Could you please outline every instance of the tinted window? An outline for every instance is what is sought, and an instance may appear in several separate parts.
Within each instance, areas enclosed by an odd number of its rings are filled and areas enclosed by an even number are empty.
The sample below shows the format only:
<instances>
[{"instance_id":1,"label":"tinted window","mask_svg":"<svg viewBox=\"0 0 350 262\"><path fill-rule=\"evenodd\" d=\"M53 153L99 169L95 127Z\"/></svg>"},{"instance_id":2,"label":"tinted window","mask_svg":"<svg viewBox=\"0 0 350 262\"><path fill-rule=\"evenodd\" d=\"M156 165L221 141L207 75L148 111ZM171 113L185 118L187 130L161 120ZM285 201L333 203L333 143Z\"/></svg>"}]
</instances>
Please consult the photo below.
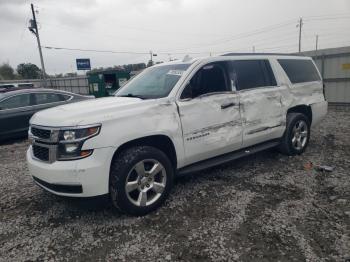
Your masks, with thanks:
<instances>
[{"instance_id":1,"label":"tinted window","mask_svg":"<svg viewBox=\"0 0 350 262\"><path fill-rule=\"evenodd\" d=\"M288 77L292 83L298 83L315 81L319 81L320 77L314 65L311 60L289 59L278 59L278 61L286 73Z\"/></svg>"},{"instance_id":2,"label":"tinted window","mask_svg":"<svg viewBox=\"0 0 350 262\"><path fill-rule=\"evenodd\" d=\"M15 86L10 84L6 85L5 83L4 85L0 85L0 88L14 88Z\"/></svg>"},{"instance_id":3,"label":"tinted window","mask_svg":"<svg viewBox=\"0 0 350 262\"><path fill-rule=\"evenodd\" d=\"M265 60L239 60L233 62L233 76L230 77L234 79L231 79L235 82L237 90L241 90L254 88L268 86L276 86L276 81L270 65L269 61Z\"/></svg>"},{"instance_id":4,"label":"tinted window","mask_svg":"<svg viewBox=\"0 0 350 262\"><path fill-rule=\"evenodd\" d=\"M201 95L210 93L230 91L227 84L226 69L226 63L213 63L203 67L194 75L190 81L189 85L186 87L181 96L182 99L192 97L192 98L197 97Z\"/></svg>"},{"instance_id":5,"label":"tinted window","mask_svg":"<svg viewBox=\"0 0 350 262\"><path fill-rule=\"evenodd\" d=\"M62 94L58 94L59 97L61 101L66 101L70 99L71 97L72 96Z\"/></svg>"},{"instance_id":6,"label":"tinted window","mask_svg":"<svg viewBox=\"0 0 350 262\"><path fill-rule=\"evenodd\" d=\"M20 94L22 95L17 95L9 98L1 102L0 103L0 109L8 109L17 108L21 107L30 106L30 94Z\"/></svg>"},{"instance_id":7,"label":"tinted window","mask_svg":"<svg viewBox=\"0 0 350 262\"><path fill-rule=\"evenodd\" d=\"M52 103L61 101L60 97L57 94L53 93L36 93L35 95L34 93L35 99L35 104L41 104Z\"/></svg>"},{"instance_id":8,"label":"tinted window","mask_svg":"<svg viewBox=\"0 0 350 262\"><path fill-rule=\"evenodd\" d=\"M26 87L29 88L33 88L34 86L34 84L30 83L25 83L23 84L18 84L18 87L22 87L22 88Z\"/></svg>"}]
</instances>

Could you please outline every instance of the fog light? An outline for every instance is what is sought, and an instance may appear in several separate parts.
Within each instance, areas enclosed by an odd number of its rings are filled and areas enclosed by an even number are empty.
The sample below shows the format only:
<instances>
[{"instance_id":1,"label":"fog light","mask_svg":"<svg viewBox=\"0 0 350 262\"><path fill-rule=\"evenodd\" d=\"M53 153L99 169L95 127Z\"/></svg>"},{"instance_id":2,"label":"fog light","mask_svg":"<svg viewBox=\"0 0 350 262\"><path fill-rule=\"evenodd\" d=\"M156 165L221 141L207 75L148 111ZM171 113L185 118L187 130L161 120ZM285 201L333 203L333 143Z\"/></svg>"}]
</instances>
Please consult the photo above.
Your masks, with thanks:
<instances>
[{"instance_id":1,"label":"fog light","mask_svg":"<svg viewBox=\"0 0 350 262\"><path fill-rule=\"evenodd\" d=\"M68 153L72 153L74 152L78 149L79 145L80 144L66 144L65 147L65 151Z\"/></svg>"}]
</instances>

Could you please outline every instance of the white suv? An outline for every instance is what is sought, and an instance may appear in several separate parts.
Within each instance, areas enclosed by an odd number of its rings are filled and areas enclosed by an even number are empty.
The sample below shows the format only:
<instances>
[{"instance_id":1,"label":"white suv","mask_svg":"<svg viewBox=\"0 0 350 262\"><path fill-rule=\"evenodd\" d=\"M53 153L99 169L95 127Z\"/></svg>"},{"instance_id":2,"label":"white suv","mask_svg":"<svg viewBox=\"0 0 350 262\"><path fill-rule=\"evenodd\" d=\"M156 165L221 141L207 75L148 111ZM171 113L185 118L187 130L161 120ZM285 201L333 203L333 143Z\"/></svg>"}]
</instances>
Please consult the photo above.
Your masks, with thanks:
<instances>
[{"instance_id":1,"label":"white suv","mask_svg":"<svg viewBox=\"0 0 350 262\"><path fill-rule=\"evenodd\" d=\"M109 194L114 205L123 211L135 215L143 215L159 207L167 197L173 184L173 180L176 175L192 172L216 165L272 147L277 147L282 152L288 155L302 154L307 146L310 135L310 127L319 122L327 114L327 103L324 97L322 79L312 59L307 57L280 55L263 55L229 54L224 56L169 62L148 68L120 89L115 96L60 106L39 112L32 117L29 133L31 144L27 152L27 159L30 172L35 182L43 188L57 195L76 197L87 197Z\"/></svg>"}]
</instances>

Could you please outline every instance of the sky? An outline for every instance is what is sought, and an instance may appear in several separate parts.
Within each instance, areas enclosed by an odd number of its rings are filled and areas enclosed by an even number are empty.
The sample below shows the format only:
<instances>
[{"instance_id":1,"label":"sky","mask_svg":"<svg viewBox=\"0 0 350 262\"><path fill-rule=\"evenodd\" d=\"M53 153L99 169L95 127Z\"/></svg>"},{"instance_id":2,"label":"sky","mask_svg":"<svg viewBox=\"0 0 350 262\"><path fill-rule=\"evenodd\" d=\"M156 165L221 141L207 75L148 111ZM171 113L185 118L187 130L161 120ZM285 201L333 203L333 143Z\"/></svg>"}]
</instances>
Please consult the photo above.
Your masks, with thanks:
<instances>
[{"instance_id":1,"label":"sky","mask_svg":"<svg viewBox=\"0 0 350 262\"><path fill-rule=\"evenodd\" d=\"M40 67L39 53L35 36L27 29L31 16L30 3L34 3L42 46L103 51L97 52L42 48L47 73L54 74L76 72L75 58L90 58L92 68L105 67L134 63L146 63L150 58L149 51L158 55L153 57L154 61L168 61L172 59L182 59L187 53L192 57L214 55L219 55L228 52L269 52L297 52L299 30L297 26L299 19L303 17L302 36L302 51L315 49L316 35L319 35L319 49L350 45L350 0L192 0L31 0L0 0L0 63L8 63L14 67L21 63L34 63Z\"/></svg>"}]
</instances>

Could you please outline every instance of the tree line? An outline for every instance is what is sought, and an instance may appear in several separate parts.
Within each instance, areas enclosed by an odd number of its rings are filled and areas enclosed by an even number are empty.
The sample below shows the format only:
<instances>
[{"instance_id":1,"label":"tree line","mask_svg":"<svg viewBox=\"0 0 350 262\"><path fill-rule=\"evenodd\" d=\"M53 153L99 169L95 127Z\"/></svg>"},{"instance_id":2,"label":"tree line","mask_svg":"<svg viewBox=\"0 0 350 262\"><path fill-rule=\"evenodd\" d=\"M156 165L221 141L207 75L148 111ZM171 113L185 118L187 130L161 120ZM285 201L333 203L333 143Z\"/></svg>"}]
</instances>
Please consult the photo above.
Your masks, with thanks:
<instances>
[{"instance_id":1,"label":"tree line","mask_svg":"<svg viewBox=\"0 0 350 262\"><path fill-rule=\"evenodd\" d=\"M41 77L41 70L35 64L27 63L22 63L17 66L16 70L13 68L7 63L3 63L0 67L0 80L4 80L25 79L37 79Z\"/></svg>"},{"instance_id":2,"label":"tree line","mask_svg":"<svg viewBox=\"0 0 350 262\"><path fill-rule=\"evenodd\" d=\"M37 79L41 78L42 74L41 69L37 65L30 63L20 63L15 70L12 66L7 63L3 63L0 67L0 80L5 80L28 79ZM100 68L92 69L91 72L102 70L111 69L117 69L124 70L129 72L132 71L137 71L142 70L146 68L146 63L139 63L137 64L130 64L105 68ZM47 75L47 77L72 77L77 76L77 73L73 72L71 73L51 75Z\"/></svg>"}]
</instances>

